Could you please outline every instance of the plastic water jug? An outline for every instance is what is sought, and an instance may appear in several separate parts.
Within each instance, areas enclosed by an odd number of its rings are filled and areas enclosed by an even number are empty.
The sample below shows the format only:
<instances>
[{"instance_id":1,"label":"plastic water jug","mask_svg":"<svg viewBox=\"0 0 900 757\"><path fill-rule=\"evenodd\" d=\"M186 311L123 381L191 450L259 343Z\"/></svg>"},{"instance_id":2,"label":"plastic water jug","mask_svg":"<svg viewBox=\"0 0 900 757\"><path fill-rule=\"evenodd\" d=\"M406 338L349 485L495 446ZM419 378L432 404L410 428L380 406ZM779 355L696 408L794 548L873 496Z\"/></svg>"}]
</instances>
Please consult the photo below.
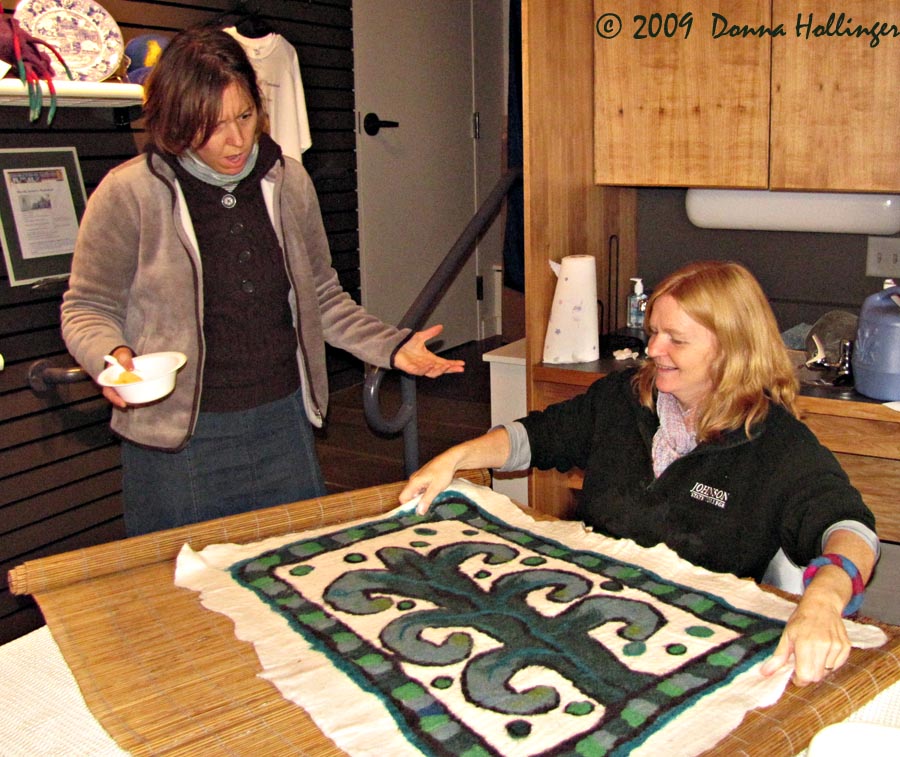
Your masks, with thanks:
<instances>
[{"instance_id":1,"label":"plastic water jug","mask_svg":"<svg viewBox=\"0 0 900 757\"><path fill-rule=\"evenodd\" d=\"M886 401L900 401L900 285L876 293L866 298L860 313L857 336L852 355L852 366L856 391L868 397Z\"/></svg>"}]
</instances>

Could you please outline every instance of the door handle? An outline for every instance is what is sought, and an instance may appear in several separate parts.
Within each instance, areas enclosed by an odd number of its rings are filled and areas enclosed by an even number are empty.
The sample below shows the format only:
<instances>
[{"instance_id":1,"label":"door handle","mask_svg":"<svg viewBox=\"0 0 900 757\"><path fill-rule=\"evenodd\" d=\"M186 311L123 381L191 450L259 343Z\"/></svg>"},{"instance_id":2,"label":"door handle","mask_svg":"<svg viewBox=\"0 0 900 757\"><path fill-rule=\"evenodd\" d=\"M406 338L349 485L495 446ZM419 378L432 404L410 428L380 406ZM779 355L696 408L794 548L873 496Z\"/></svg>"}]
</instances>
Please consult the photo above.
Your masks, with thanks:
<instances>
[{"instance_id":1,"label":"door handle","mask_svg":"<svg viewBox=\"0 0 900 757\"><path fill-rule=\"evenodd\" d=\"M381 120L377 114L371 112L366 114L363 120L363 128L366 133L371 136L377 135L381 128L396 128L400 124L396 121Z\"/></svg>"}]
</instances>

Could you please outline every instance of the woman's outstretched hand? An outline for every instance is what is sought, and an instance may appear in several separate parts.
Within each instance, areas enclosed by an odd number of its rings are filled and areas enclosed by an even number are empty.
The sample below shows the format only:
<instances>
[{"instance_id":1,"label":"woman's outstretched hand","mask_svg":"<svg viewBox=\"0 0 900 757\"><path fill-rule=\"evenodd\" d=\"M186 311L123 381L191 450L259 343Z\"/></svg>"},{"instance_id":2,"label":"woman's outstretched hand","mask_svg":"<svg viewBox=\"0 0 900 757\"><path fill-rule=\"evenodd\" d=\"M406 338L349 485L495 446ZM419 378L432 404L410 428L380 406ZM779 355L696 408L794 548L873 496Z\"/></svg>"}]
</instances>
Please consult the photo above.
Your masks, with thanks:
<instances>
[{"instance_id":1,"label":"woman's outstretched hand","mask_svg":"<svg viewBox=\"0 0 900 757\"><path fill-rule=\"evenodd\" d=\"M435 378L447 373L460 373L464 371L465 363L461 360L448 360L433 353L426 347L426 342L438 336L443 330L443 325L436 325L424 330L414 333L410 339L398 350L394 357L394 366L408 374Z\"/></svg>"}]
</instances>

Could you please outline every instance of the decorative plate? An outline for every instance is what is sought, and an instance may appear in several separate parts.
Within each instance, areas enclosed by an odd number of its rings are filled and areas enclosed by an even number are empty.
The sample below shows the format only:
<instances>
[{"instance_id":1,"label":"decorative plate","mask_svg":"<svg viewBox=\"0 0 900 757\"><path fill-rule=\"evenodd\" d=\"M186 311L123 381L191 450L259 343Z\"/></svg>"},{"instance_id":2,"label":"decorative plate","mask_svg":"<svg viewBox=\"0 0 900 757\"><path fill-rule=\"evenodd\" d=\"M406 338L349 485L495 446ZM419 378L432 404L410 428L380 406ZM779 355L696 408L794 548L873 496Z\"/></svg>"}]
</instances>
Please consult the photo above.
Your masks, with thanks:
<instances>
[{"instance_id":1,"label":"decorative plate","mask_svg":"<svg viewBox=\"0 0 900 757\"><path fill-rule=\"evenodd\" d=\"M25 30L35 37L56 46L72 72L74 79L81 81L102 81L114 74L121 62L124 52L124 41L117 23L105 9L92 0L20 0L13 15ZM66 73L52 54L48 53L53 62L54 79L67 79Z\"/></svg>"}]
</instances>

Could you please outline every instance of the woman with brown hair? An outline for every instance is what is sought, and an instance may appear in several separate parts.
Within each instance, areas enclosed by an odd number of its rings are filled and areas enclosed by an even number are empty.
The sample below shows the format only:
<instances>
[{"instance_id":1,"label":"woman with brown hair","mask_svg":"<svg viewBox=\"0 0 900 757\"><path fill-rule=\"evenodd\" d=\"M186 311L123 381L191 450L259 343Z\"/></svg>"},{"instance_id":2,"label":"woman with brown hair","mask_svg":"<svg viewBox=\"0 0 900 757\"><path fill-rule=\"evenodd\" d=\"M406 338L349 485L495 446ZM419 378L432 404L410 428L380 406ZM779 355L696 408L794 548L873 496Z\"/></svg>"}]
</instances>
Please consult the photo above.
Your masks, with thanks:
<instances>
[{"instance_id":1,"label":"woman with brown hair","mask_svg":"<svg viewBox=\"0 0 900 757\"><path fill-rule=\"evenodd\" d=\"M96 378L108 353L130 370L133 356L158 351L180 351L188 357L172 394L153 404L129 407L110 387L103 391L114 407L111 427L122 439L124 513L127 531L133 535L325 494L310 426L322 426L328 399L324 342L347 350L365 362L432 377L464 369L461 362L444 360L428 351L424 342L440 333L439 326L414 334L387 326L356 304L342 288L333 269L318 201L310 178L300 163L284 156L266 132L266 120L254 70L239 42L222 31L199 28L184 31L169 42L146 84L145 123L149 143L145 153L112 170L92 194L79 230L69 287L62 304L62 330L68 349L85 370Z\"/></svg>"},{"instance_id":2,"label":"woman with brown hair","mask_svg":"<svg viewBox=\"0 0 900 757\"><path fill-rule=\"evenodd\" d=\"M445 451L413 475L400 498L405 502L420 494L422 512L461 468L494 467L502 470L583 468L585 485L575 515L597 531L649 547L662 542L696 565L761 581L771 579L770 566L786 562L804 571L808 586L765 672L771 672L795 657L795 680L802 684L817 680L846 661L850 646L840 617L857 611L879 550L873 517L833 456L793 414L798 385L767 301L755 278L743 266L728 262L697 262L671 274L655 290L647 305L648 358L639 369L615 372L595 382L585 393Z\"/></svg>"}]
</instances>

